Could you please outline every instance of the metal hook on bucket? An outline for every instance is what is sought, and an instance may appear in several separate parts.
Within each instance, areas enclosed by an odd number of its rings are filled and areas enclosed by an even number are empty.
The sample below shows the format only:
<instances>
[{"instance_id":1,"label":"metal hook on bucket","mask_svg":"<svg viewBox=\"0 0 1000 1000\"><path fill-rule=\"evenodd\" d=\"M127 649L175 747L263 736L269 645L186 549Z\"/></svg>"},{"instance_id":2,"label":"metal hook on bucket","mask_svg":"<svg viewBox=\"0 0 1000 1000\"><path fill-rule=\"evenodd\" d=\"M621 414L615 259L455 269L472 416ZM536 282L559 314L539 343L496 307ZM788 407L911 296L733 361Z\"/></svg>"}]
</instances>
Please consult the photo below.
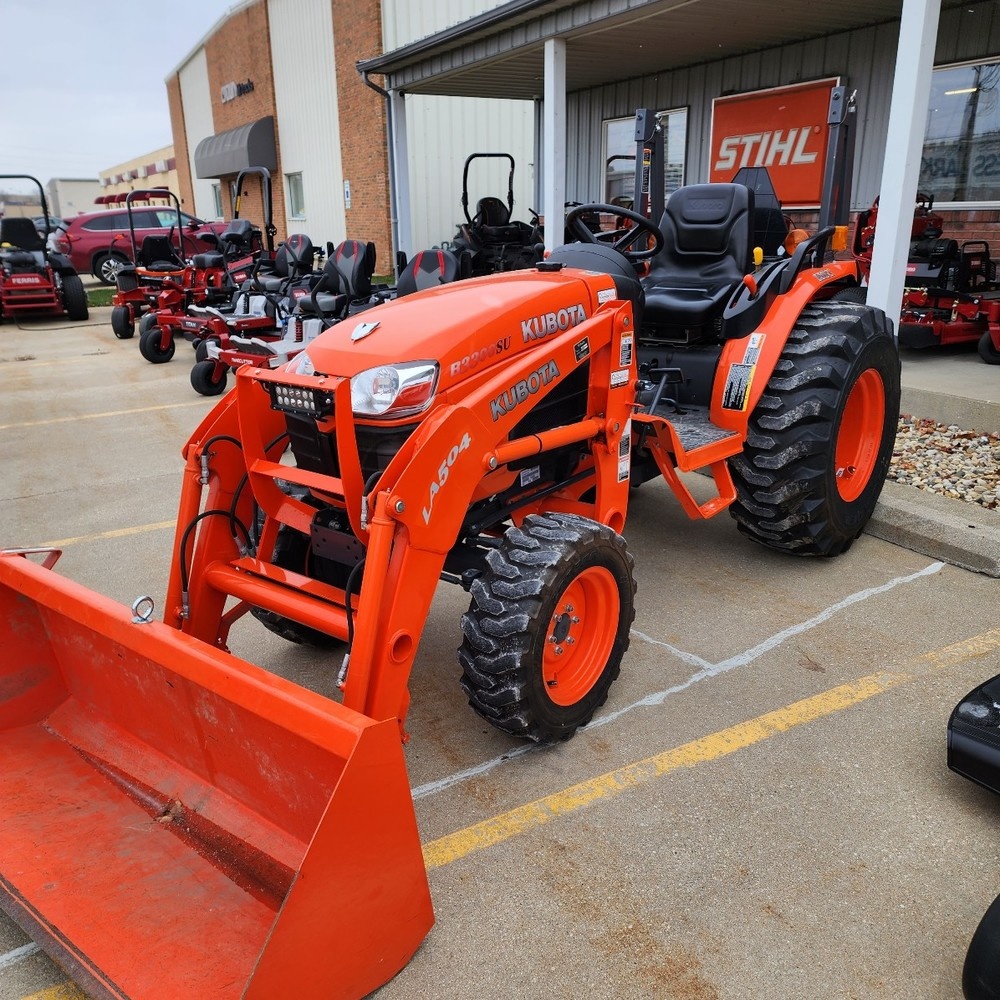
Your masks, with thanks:
<instances>
[{"instance_id":1,"label":"metal hook on bucket","mask_svg":"<svg viewBox=\"0 0 1000 1000\"><path fill-rule=\"evenodd\" d=\"M133 614L132 622L137 624L150 623L153 619L153 613L155 605L153 598L147 595L136 597L131 606Z\"/></svg>"}]
</instances>

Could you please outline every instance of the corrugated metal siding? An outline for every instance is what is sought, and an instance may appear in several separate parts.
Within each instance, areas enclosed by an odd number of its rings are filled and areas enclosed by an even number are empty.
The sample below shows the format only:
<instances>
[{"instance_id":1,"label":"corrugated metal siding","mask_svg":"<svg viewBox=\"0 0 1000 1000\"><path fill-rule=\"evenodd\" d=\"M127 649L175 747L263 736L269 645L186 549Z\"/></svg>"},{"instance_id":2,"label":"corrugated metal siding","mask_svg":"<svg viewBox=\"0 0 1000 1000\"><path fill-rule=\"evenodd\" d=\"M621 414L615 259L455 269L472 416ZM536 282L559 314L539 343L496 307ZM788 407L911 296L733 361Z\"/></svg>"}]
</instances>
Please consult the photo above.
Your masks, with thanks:
<instances>
[{"instance_id":1,"label":"corrugated metal siding","mask_svg":"<svg viewBox=\"0 0 1000 1000\"><path fill-rule=\"evenodd\" d=\"M185 127L195 205L184 207L199 217L211 219L216 218L215 203L212 187L214 182L210 179L198 179L194 164L195 149L201 140L215 133L209 84L206 54L203 47L181 68L178 75L184 114Z\"/></svg>"},{"instance_id":2,"label":"corrugated metal siding","mask_svg":"<svg viewBox=\"0 0 1000 1000\"><path fill-rule=\"evenodd\" d=\"M447 97L408 96L406 100L411 196L411 218L414 245L409 252L436 245L453 238L458 222L464 220L461 204L463 167L468 155L475 152L509 152L515 158L514 217L529 222L529 208L533 208L534 165L532 161L534 108L533 103L520 101L492 101ZM506 202L509 161L480 159L473 162L470 171L470 213L475 211L476 199L494 194Z\"/></svg>"},{"instance_id":3,"label":"corrugated metal siding","mask_svg":"<svg viewBox=\"0 0 1000 1000\"><path fill-rule=\"evenodd\" d=\"M269 0L268 10L281 170L285 174L301 172L306 215L304 220L288 220L289 231L306 232L317 246L330 241L338 243L347 237L346 228L339 126L336 102L336 82L332 10L329 3L303 3L299 0Z\"/></svg>"},{"instance_id":4,"label":"corrugated metal siding","mask_svg":"<svg viewBox=\"0 0 1000 1000\"><path fill-rule=\"evenodd\" d=\"M527 221L533 202L534 175L533 102L408 95L405 100L411 202L410 206L413 246L404 248L409 253L452 239L459 221L464 219L461 207L462 176L465 159L472 152L509 152L515 157L515 217ZM441 0L421 5L409 0L382 0L384 51L390 51L500 5L501 0ZM482 180L470 192L471 206L480 195L494 194L506 200L506 173L503 167L475 162L469 181Z\"/></svg>"},{"instance_id":5,"label":"corrugated metal siding","mask_svg":"<svg viewBox=\"0 0 1000 1000\"><path fill-rule=\"evenodd\" d=\"M661 110L688 107L687 184L706 180L712 100L727 93L774 87L829 76L840 76L844 84L858 90L859 119L852 204L855 210L869 206L877 193L880 182L894 70L898 25L893 24L852 31L688 68L576 92L568 97L567 199L583 201L599 200L602 192L602 121L630 115L640 106ZM1000 4L980 4L970 11L963 7L941 12L935 65L1000 55Z\"/></svg>"}]
</instances>

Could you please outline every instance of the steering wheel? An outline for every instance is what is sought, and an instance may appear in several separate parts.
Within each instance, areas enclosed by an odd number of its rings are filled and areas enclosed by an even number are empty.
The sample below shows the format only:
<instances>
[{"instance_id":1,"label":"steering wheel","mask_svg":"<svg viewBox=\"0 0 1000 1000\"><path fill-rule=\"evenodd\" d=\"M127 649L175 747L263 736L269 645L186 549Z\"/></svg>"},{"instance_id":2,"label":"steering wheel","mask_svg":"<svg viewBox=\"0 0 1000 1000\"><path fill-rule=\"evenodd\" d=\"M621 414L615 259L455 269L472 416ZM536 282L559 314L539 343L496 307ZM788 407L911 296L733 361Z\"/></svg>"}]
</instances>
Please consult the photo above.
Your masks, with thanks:
<instances>
[{"instance_id":1,"label":"steering wheel","mask_svg":"<svg viewBox=\"0 0 1000 1000\"><path fill-rule=\"evenodd\" d=\"M617 206L601 203L587 203L575 207L566 215L565 226L580 240L610 247L623 255L629 262L634 264L654 257L662 250L665 240L662 232L652 220L634 211ZM608 214L633 222L635 226L596 233L589 229L583 221L583 216L594 213ZM629 249L643 236L652 238L654 246L644 249Z\"/></svg>"}]
</instances>

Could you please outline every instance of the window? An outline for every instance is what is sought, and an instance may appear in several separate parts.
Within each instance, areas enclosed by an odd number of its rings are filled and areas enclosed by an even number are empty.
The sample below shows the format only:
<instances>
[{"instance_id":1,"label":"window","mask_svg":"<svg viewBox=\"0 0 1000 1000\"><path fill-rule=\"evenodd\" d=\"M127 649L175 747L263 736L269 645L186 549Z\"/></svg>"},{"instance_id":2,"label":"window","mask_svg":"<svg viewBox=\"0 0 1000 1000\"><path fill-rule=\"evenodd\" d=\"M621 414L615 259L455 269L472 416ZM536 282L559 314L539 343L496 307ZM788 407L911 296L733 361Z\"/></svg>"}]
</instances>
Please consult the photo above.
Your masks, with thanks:
<instances>
[{"instance_id":1,"label":"window","mask_svg":"<svg viewBox=\"0 0 1000 1000\"><path fill-rule=\"evenodd\" d=\"M305 210L302 177L302 173L285 174L289 218L296 219L305 219Z\"/></svg>"},{"instance_id":2,"label":"window","mask_svg":"<svg viewBox=\"0 0 1000 1000\"><path fill-rule=\"evenodd\" d=\"M115 213L102 213L96 215L83 224L82 228L91 231L109 231L115 228L121 228L115 226Z\"/></svg>"},{"instance_id":3,"label":"window","mask_svg":"<svg viewBox=\"0 0 1000 1000\"><path fill-rule=\"evenodd\" d=\"M635 168L635 117L604 121L604 202L628 208L632 207L634 192ZM664 132L665 170L665 198L683 184L685 160L687 113L686 108L660 113L659 120Z\"/></svg>"},{"instance_id":4,"label":"window","mask_svg":"<svg viewBox=\"0 0 1000 1000\"><path fill-rule=\"evenodd\" d=\"M936 202L963 202L1000 201L1000 62L947 67L934 71L918 186L920 191L930 194Z\"/></svg>"},{"instance_id":5,"label":"window","mask_svg":"<svg viewBox=\"0 0 1000 1000\"><path fill-rule=\"evenodd\" d=\"M221 183L212 184L212 189L215 213L215 217L218 219L222 219L224 214L223 212Z\"/></svg>"}]
</instances>

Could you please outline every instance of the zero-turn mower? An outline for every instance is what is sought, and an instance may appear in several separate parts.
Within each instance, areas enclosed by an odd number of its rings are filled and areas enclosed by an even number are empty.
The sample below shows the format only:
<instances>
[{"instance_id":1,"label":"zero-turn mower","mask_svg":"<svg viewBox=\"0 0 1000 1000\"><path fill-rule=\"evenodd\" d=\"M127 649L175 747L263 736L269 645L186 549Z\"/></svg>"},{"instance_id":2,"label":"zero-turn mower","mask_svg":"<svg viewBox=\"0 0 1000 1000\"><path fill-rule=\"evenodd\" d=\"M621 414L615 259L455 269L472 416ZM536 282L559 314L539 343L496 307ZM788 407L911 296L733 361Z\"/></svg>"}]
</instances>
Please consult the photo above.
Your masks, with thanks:
<instances>
[{"instance_id":1,"label":"zero-turn mower","mask_svg":"<svg viewBox=\"0 0 1000 1000\"><path fill-rule=\"evenodd\" d=\"M631 489L661 474L696 522L728 510L750 540L795 554L833 556L847 551L871 515L891 459L899 402L899 361L890 323L881 311L840 296L860 284L857 262L830 259L835 227L825 227L784 258L757 262L753 191L742 184L697 184L672 194L660 221L609 205L580 205L566 220L580 238L533 267L426 288L337 323L277 370L247 364L183 448L185 466L163 622L149 621L148 609L125 610L89 592L18 551L0 556L0 603L7 626L0 692L2 898L7 909L99 996L158 996L166 974L179 997L361 996L398 972L428 931L432 916L402 752L413 668L436 586L441 579L470 592L458 653L462 685L475 712L508 735L546 742L568 740L606 702L629 645L636 587L625 533ZM226 653L229 631L246 613L288 641L334 647L342 702L325 699ZM633 226L606 245L585 223L596 213L625 215ZM712 498L697 500L683 474L701 468L716 484Z\"/></svg>"},{"instance_id":2,"label":"zero-turn mower","mask_svg":"<svg viewBox=\"0 0 1000 1000\"><path fill-rule=\"evenodd\" d=\"M82 281L67 256L49 251L47 244L50 226L47 204L41 183L30 175L0 175L0 180L27 180L38 187L41 210L45 220L45 234L40 235L31 218L8 217L0 218L0 323L6 318L15 319L22 316L41 316L64 313L73 321L88 319L89 314L87 296Z\"/></svg>"}]
</instances>

